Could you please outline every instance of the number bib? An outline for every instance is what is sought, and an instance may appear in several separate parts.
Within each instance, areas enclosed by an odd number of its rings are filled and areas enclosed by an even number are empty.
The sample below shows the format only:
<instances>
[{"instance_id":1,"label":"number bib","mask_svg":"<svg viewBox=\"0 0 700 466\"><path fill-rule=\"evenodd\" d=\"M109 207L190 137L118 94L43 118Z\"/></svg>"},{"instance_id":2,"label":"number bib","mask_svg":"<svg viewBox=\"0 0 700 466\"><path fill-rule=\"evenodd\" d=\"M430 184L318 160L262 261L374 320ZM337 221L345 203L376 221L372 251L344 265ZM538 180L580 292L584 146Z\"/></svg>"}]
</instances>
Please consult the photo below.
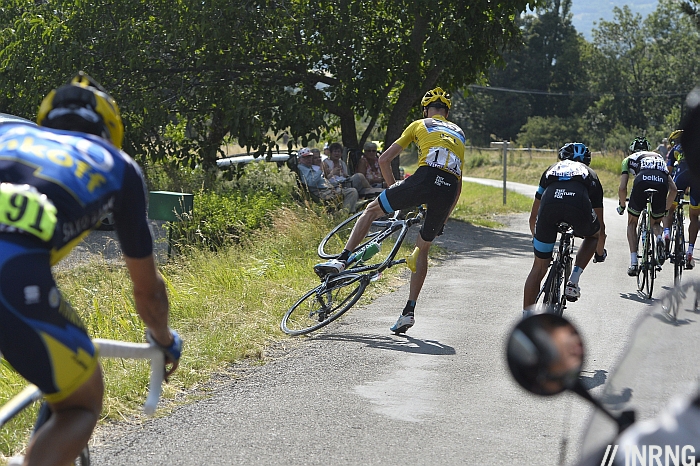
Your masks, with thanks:
<instances>
[{"instance_id":1,"label":"number bib","mask_svg":"<svg viewBox=\"0 0 700 466\"><path fill-rule=\"evenodd\" d=\"M57 209L46 195L40 193L33 187L29 185L18 185L7 183L0 183L0 224L15 228L33 235L44 241L49 241L53 236L57 221Z\"/></svg>"},{"instance_id":2,"label":"number bib","mask_svg":"<svg viewBox=\"0 0 700 466\"><path fill-rule=\"evenodd\" d=\"M447 171L456 175L458 178L461 177L461 160L451 151L444 147L431 147L426 157L426 164L429 166L439 168Z\"/></svg>"}]
</instances>

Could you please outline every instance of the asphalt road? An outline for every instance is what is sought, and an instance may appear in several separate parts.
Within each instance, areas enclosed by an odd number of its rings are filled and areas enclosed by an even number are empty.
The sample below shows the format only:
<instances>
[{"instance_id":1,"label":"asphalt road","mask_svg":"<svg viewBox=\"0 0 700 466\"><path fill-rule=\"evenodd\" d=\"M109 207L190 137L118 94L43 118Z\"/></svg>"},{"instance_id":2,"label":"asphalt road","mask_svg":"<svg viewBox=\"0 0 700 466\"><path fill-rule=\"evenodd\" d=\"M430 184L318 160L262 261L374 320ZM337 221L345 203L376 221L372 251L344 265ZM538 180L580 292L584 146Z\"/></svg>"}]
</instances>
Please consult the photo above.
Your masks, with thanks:
<instances>
[{"instance_id":1,"label":"asphalt road","mask_svg":"<svg viewBox=\"0 0 700 466\"><path fill-rule=\"evenodd\" d=\"M585 402L569 394L544 399L526 393L512 381L503 358L506 337L521 315L523 284L531 266L533 253L526 215L514 215L504 230L494 230L452 221L438 242L450 253L431 267L416 310L416 325L404 336L394 336L389 330L407 299L408 285L369 304L362 301L338 321L308 338L289 340L268 363L220 384L210 397L178 409L172 415L129 428L103 428L92 450L95 465L147 464L162 465L208 464L313 465L379 464L386 465L496 465L500 464L555 465L564 457L569 464L577 458L581 436L591 411ZM629 337L630 324L649 304L637 296L635 279L626 276L629 256L625 235L626 218L616 215L614 200L605 200L608 258L604 264L589 264L581 278L582 298L568 306L566 314L582 333L586 350L583 381L595 393L599 393ZM656 281L659 293L673 285L672 268L666 267ZM512 184L513 188L532 195L535 188Z\"/></svg>"}]
</instances>

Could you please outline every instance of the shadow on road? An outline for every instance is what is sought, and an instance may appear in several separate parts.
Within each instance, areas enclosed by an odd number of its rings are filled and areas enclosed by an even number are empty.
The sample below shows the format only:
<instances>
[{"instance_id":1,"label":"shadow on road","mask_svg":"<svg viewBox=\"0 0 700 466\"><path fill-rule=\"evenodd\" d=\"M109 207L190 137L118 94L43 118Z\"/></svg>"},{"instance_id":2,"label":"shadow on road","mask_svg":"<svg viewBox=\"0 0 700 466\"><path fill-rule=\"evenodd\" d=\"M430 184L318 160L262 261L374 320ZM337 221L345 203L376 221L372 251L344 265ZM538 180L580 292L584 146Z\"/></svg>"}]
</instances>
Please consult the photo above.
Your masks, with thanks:
<instances>
[{"instance_id":1,"label":"shadow on road","mask_svg":"<svg viewBox=\"0 0 700 466\"><path fill-rule=\"evenodd\" d=\"M405 352L408 353L432 355L453 355L457 353L452 346L442 344L434 340L422 340L405 335L402 335L400 340L392 336L382 336L362 334L324 334L315 337L316 340L331 341L338 341L355 342L363 344L371 348Z\"/></svg>"},{"instance_id":2,"label":"shadow on road","mask_svg":"<svg viewBox=\"0 0 700 466\"><path fill-rule=\"evenodd\" d=\"M436 239L436 244L454 253L468 253L472 256L485 258L492 257L511 257L519 255L524 255L528 256L533 254L532 235L519 232L478 227L468 223L459 221L450 221L445 230L445 234Z\"/></svg>"},{"instance_id":3,"label":"shadow on road","mask_svg":"<svg viewBox=\"0 0 700 466\"><path fill-rule=\"evenodd\" d=\"M645 298L641 296L636 292L632 293L620 293L620 297L624 299L630 300L645 304L650 305L654 303L653 301L649 301Z\"/></svg>"},{"instance_id":4,"label":"shadow on road","mask_svg":"<svg viewBox=\"0 0 700 466\"><path fill-rule=\"evenodd\" d=\"M583 383L584 387L590 390L594 388L602 385L606 382L607 376L607 371L603 370L595 370L592 376L582 375L580 377L581 382ZM583 371L582 373L591 372L589 371Z\"/></svg>"}]
</instances>

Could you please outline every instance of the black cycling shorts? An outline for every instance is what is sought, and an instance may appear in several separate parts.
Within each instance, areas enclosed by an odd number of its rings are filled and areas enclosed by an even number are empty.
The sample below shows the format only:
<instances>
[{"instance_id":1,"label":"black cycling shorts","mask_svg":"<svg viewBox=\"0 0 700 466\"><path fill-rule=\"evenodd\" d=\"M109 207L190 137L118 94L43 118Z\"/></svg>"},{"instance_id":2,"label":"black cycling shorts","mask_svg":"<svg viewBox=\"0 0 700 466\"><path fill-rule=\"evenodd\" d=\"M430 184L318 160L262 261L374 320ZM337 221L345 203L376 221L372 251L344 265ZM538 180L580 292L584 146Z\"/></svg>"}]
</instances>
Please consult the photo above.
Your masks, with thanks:
<instances>
[{"instance_id":1,"label":"black cycling shorts","mask_svg":"<svg viewBox=\"0 0 700 466\"><path fill-rule=\"evenodd\" d=\"M570 181L568 182L557 182L550 185L543 193L537 217L533 242L535 256L542 259L551 259L558 232L557 227L559 223L563 222L567 223L573 227L575 236L581 237L594 236L600 228L600 223L592 207L586 187L577 182Z\"/></svg>"},{"instance_id":2,"label":"black cycling shorts","mask_svg":"<svg viewBox=\"0 0 700 466\"><path fill-rule=\"evenodd\" d=\"M654 189L657 191L654 195L652 202L652 211L651 216L654 218L660 218L664 216L666 211L666 198L668 191L668 175L662 171L656 170L641 170L635 177L631 193L629 198L628 211L631 215L638 217L643 209L646 207L646 189Z\"/></svg>"},{"instance_id":3,"label":"black cycling shorts","mask_svg":"<svg viewBox=\"0 0 700 466\"><path fill-rule=\"evenodd\" d=\"M51 272L49 251L32 238L11 234L0 234L0 352L18 373L41 390L49 402L63 401L92 376L97 367L97 353L79 317L61 295L57 288Z\"/></svg>"},{"instance_id":4,"label":"black cycling shorts","mask_svg":"<svg viewBox=\"0 0 700 466\"><path fill-rule=\"evenodd\" d=\"M432 242L446 221L458 192L460 181L455 175L434 167L423 166L418 168L414 174L406 179L398 182L382 192L378 198L379 204L385 213L389 214L398 210L415 207L423 204L427 204L427 212L425 220L420 231L421 238L427 242Z\"/></svg>"}]
</instances>

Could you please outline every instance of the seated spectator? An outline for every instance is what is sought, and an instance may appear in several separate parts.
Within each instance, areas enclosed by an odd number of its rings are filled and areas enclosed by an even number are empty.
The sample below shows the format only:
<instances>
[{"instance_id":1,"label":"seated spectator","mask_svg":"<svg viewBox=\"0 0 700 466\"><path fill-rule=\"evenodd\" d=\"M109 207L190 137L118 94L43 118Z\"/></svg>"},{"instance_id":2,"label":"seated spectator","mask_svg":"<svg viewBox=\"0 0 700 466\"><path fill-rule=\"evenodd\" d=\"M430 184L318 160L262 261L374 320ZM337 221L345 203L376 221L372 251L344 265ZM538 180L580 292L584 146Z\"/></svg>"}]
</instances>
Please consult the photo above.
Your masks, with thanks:
<instances>
[{"instance_id":1,"label":"seated spectator","mask_svg":"<svg viewBox=\"0 0 700 466\"><path fill-rule=\"evenodd\" d=\"M384 180L380 170L377 149L377 145L371 141L364 144L364 150L363 155L358 164L357 172L363 174L373 188L384 188Z\"/></svg>"},{"instance_id":2,"label":"seated spectator","mask_svg":"<svg viewBox=\"0 0 700 466\"><path fill-rule=\"evenodd\" d=\"M313 148L311 149L310 149L312 153L312 168L316 171L322 171L322 156L319 149L317 148Z\"/></svg>"},{"instance_id":3,"label":"seated spectator","mask_svg":"<svg viewBox=\"0 0 700 466\"><path fill-rule=\"evenodd\" d=\"M342 200L343 207L353 214L355 212L358 199L358 193L356 189L349 187L333 186L324 176L322 169L314 169L314 164L320 167L320 153L318 159L314 162L314 156L311 150L307 148L302 148L298 153L298 169L301 181L308 188L310 193L325 201Z\"/></svg>"},{"instance_id":4,"label":"seated spectator","mask_svg":"<svg viewBox=\"0 0 700 466\"><path fill-rule=\"evenodd\" d=\"M363 174L356 173L350 177L347 165L341 158L343 150L342 145L338 143L333 143L329 145L330 153L330 157L323 161L323 169L326 179L334 186L352 186L361 195L374 194L376 190L372 188L370 184Z\"/></svg>"}]
</instances>

